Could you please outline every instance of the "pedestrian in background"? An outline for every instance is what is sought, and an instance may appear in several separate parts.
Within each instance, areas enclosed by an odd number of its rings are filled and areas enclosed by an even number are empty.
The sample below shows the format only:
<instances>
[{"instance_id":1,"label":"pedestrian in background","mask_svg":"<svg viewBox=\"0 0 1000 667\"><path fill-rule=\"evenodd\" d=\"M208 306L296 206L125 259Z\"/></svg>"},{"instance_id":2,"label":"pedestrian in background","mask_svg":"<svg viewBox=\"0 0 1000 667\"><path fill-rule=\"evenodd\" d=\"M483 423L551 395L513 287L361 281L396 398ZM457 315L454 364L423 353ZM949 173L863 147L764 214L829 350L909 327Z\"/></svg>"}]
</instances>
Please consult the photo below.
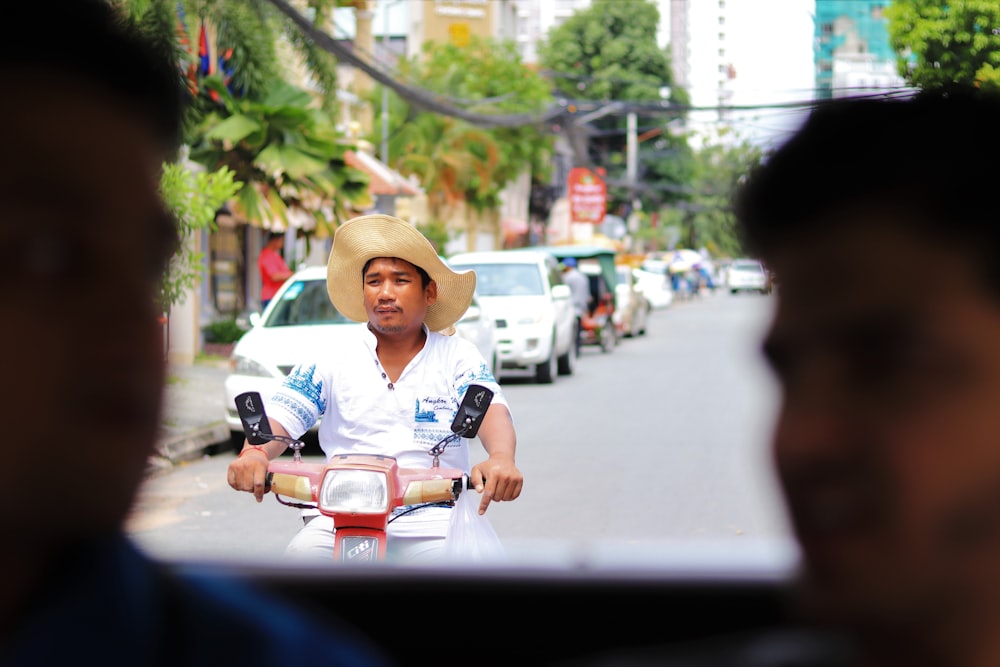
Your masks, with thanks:
<instances>
[{"instance_id":1,"label":"pedestrian in background","mask_svg":"<svg viewBox=\"0 0 1000 667\"><path fill-rule=\"evenodd\" d=\"M591 293L589 279L577 266L577 259L570 257L562 259L563 269L563 279L565 284L571 288L572 300L576 316L575 337L575 354L579 358L582 344L582 318L589 314L593 297Z\"/></svg>"},{"instance_id":2,"label":"pedestrian in background","mask_svg":"<svg viewBox=\"0 0 1000 667\"><path fill-rule=\"evenodd\" d=\"M286 263L282 253L284 248L285 236L283 232L270 232L266 243L258 257L258 266L261 278L261 310L266 309L270 301L282 285L293 273Z\"/></svg>"}]
</instances>

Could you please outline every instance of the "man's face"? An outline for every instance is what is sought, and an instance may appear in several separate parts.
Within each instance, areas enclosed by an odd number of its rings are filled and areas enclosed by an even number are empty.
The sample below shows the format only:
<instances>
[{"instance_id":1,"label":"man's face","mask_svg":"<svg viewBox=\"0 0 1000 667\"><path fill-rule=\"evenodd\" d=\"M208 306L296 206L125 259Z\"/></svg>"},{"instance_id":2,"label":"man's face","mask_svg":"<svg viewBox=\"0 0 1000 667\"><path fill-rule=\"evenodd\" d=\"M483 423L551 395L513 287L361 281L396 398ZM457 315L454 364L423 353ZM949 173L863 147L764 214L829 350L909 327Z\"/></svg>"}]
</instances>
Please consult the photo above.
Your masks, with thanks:
<instances>
[{"instance_id":1,"label":"man's face","mask_svg":"<svg viewBox=\"0 0 1000 667\"><path fill-rule=\"evenodd\" d=\"M1000 303L980 283L968 258L952 247L906 231L906 219L897 213L850 211L854 223L848 230L791 242L770 261L781 280L776 313L764 348L784 391L773 442L777 469L808 567L807 585L820 609L861 622L908 624L995 599L1000 578L1000 357Z\"/></svg>"},{"instance_id":2,"label":"man's face","mask_svg":"<svg viewBox=\"0 0 1000 667\"><path fill-rule=\"evenodd\" d=\"M364 298L370 325L378 332L385 334L397 334L420 329L428 307L436 302L436 284L432 280L425 289L422 283L420 275L415 266L405 260L394 258L375 258L369 264L363 277Z\"/></svg>"},{"instance_id":3,"label":"man's face","mask_svg":"<svg viewBox=\"0 0 1000 667\"><path fill-rule=\"evenodd\" d=\"M48 543L116 528L127 511L157 436L164 374L162 338L155 301L162 264L171 249L169 222L158 200L158 173L163 153L152 134L129 114L117 100L72 79L48 73L2 70L0 85L17 104L6 105L0 115L0 198L4 202L0 236L4 253L0 275L0 309L5 323L0 328L0 349L4 350L5 378L0 389L5 416L5 491L18 502L4 503L0 523L7 533ZM30 499L46 504L65 504L73 516L64 520L45 520L19 502Z\"/></svg>"}]
</instances>

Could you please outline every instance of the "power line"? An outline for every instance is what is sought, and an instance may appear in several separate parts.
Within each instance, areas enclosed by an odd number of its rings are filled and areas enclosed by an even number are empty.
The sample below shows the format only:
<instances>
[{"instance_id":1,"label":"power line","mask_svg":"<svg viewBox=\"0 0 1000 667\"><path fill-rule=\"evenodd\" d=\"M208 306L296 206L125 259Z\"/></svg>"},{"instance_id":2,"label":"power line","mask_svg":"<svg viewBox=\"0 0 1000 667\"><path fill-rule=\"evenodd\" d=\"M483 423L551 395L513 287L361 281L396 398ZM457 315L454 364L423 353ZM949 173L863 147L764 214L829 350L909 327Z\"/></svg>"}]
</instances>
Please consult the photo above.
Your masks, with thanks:
<instances>
[{"instance_id":1,"label":"power line","mask_svg":"<svg viewBox=\"0 0 1000 667\"><path fill-rule=\"evenodd\" d=\"M564 109L558 105L535 113L503 114L475 113L445 101L444 96L426 89L401 83L380 68L376 67L355 53L353 47L340 43L314 27L310 22L284 0L268 0L295 24L313 42L342 61L363 71L376 81L391 88L401 97L415 106L437 113L462 119L475 125L485 127L515 127L548 123L564 113Z\"/></svg>"},{"instance_id":2,"label":"power line","mask_svg":"<svg viewBox=\"0 0 1000 667\"><path fill-rule=\"evenodd\" d=\"M298 27L313 42L342 61L364 72L374 80L392 89L401 97L415 106L428 111L458 118L480 127L512 127L550 124L564 117L572 122L577 113L620 116L632 113L647 115L681 115L688 112L731 112L781 109L806 110L822 104L824 100L810 99L798 101L743 105L683 105L668 101L574 100L564 97L557 97L555 102L546 109L534 113L494 114L473 112L455 104L458 100L422 87L403 83L395 77L388 67L371 64L378 59L361 57L355 47L339 41L319 30L285 0L268 0L274 6ZM912 96L916 91L912 87L848 96L853 99L876 98L895 98ZM476 100L475 104L483 104L488 100Z\"/></svg>"}]
</instances>

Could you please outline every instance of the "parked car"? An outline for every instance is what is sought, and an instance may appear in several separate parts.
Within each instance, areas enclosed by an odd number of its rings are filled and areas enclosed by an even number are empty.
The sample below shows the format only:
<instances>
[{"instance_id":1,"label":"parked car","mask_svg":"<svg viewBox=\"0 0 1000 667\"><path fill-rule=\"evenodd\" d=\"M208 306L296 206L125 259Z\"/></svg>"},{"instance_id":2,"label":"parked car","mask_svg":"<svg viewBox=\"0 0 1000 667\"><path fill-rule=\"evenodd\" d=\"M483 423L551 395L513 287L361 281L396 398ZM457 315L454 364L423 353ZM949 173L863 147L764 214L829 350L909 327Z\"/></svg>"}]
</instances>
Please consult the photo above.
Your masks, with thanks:
<instances>
[{"instance_id":1,"label":"parked car","mask_svg":"<svg viewBox=\"0 0 1000 667\"><path fill-rule=\"evenodd\" d=\"M336 310L330 300L326 287L327 270L325 266L314 266L299 270L283 284L262 315L251 315L252 328L236 343L230 358L230 372L224 382L226 421L231 431L240 433L242 425L233 402L236 396L247 391L258 391L266 401L297 363L319 356L326 349L353 334L355 329L365 325L350 320Z\"/></svg>"},{"instance_id":2,"label":"parked car","mask_svg":"<svg viewBox=\"0 0 1000 667\"><path fill-rule=\"evenodd\" d=\"M726 273L726 285L732 294L751 291L766 294L770 293L771 287L769 276L762 263L755 259L736 259L729 266Z\"/></svg>"},{"instance_id":3,"label":"parked car","mask_svg":"<svg viewBox=\"0 0 1000 667\"><path fill-rule=\"evenodd\" d=\"M621 264L616 266L617 283L615 289L615 297L616 305L613 319L620 334L625 337L631 337L645 334L647 330L649 315L652 308L647 298L639 287L637 278L632 267L628 265Z\"/></svg>"},{"instance_id":4,"label":"parked car","mask_svg":"<svg viewBox=\"0 0 1000 667\"><path fill-rule=\"evenodd\" d=\"M329 298L326 285L327 271L326 266L312 266L298 271L284 283L262 315L255 314L251 319L252 328L236 343L230 358L230 371L224 383L227 426L235 433L242 432L242 425L235 408L234 397L246 391L259 391L266 401L296 364L319 357L327 349L354 334L354 330L365 325L348 319L336 310ZM494 370L497 358L494 321L480 305L475 295L473 303L456 326L456 333L474 343Z\"/></svg>"},{"instance_id":5,"label":"parked car","mask_svg":"<svg viewBox=\"0 0 1000 667\"><path fill-rule=\"evenodd\" d=\"M477 293L479 301L496 321L497 335L498 379L506 372L529 371L538 383L552 383L557 375L570 375L573 371L573 349L575 318L568 286L564 284L558 262L551 254L539 251L519 250L463 252L449 258L448 263L457 270L472 269L477 273Z\"/></svg>"},{"instance_id":6,"label":"parked car","mask_svg":"<svg viewBox=\"0 0 1000 667\"><path fill-rule=\"evenodd\" d=\"M467 339L475 345L486 360L492 373L496 375L498 368L497 335L495 318L481 304L478 296L474 294L472 302L466 312L456 325L457 335Z\"/></svg>"},{"instance_id":7,"label":"parked car","mask_svg":"<svg viewBox=\"0 0 1000 667\"><path fill-rule=\"evenodd\" d=\"M659 270L653 270L657 267L643 263L642 267L634 269L633 273L636 277L638 289L642 292L653 309L661 309L670 306L673 302L674 294L669 280L666 274L666 264L662 262Z\"/></svg>"}]
</instances>

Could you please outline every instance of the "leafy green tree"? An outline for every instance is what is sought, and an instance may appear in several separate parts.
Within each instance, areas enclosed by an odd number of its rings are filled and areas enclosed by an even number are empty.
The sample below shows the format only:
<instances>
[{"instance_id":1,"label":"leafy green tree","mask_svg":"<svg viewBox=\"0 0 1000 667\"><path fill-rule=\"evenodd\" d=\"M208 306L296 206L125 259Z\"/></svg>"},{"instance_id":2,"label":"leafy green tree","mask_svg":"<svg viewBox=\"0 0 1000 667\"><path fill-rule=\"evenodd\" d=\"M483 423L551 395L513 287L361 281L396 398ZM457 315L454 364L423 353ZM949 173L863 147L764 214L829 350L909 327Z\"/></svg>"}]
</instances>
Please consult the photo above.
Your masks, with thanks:
<instances>
[{"instance_id":1,"label":"leafy green tree","mask_svg":"<svg viewBox=\"0 0 1000 667\"><path fill-rule=\"evenodd\" d=\"M588 8L577 12L552 31L540 46L541 61L550 72L555 88L568 97L595 100L655 101L661 99L661 88L672 84L669 52L657 46L656 33L660 15L656 3L651 0L595 0ZM671 99L676 100L681 91L671 90Z\"/></svg>"},{"instance_id":2,"label":"leafy green tree","mask_svg":"<svg viewBox=\"0 0 1000 667\"><path fill-rule=\"evenodd\" d=\"M479 214L495 209L505 186L526 171L539 180L547 180L553 139L543 128L529 125L515 127L481 128L456 118L418 110L406 104L393 94L390 134L390 162L403 173L417 175L427 191L433 217L444 219L450 207L462 200ZM553 102L548 82L536 72L522 63L513 43L472 37L467 45L426 43L421 56L401 64L402 75L414 83L435 91L452 100L460 100L478 112L496 114L517 114L541 111ZM376 124L374 136L381 135L381 124Z\"/></svg>"},{"instance_id":3,"label":"leafy green tree","mask_svg":"<svg viewBox=\"0 0 1000 667\"><path fill-rule=\"evenodd\" d=\"M693 176L685 194L685 198L662 212L663 221L658 239L662 244L667 238L666 230L673 229L679 246L697 249L704 247L714 256L734 257L743 254L731 206L736 187L748 171L763 158L763 150L758 146L732 135L731 131L723 130L712 141L693 153L694 165Z\"/></svg>"},{"instance_id":4,"label":"leafy green tree","mask_svg":"<svg viewBox=\"0 0 1000 667\"><path fill-rule=\"evenodd\" d=\"M286 83L274 84L262 99L233 97L219 81L208 80L207 84L217 91L222 104L202 119L199 133L201 140L191 148L191 158L214 169L224 166L233 172L236 178L248 186L240 190L236 206L244 217L262 222L267 228L289 225L289 212L294 208L304 209L314 216L325 232L330 232L347 210L368 207L367 175L347 166L344 161L344 147L328 113L313 106L313 97L307 92Z\"/></svg>"},{"instance_id":5,"label":"leafy green tree","mask_svg":"<svg viewBox=\"0 0 1000 667\"><path fill-rule=\"evenodd\" d=\"M541 61L555 88L569 99L627 103L660 102L665 98L676 106L689 103L687 92L673 84L669 51L657 45L658 6L651 0L595 0L589 7L576 13L552 31L540 46ZM657 136L655 157L638 156L641 170L636 179L646 187L637 190L626 185L627 165L627 121L622 107L592 122L598 132L587 140L588 153L576 157L581 166L605 167L609 182L609 211L629 206L634 197L640 198L646 210L653 209L664 200L673 200L669 186L681 186L689 175L690 167L681 164L689 155L685 138L666 131L666 124L681 114L667 116L637 113L638 135Z\"/></svg>"},{"instance_id":6,"label":"leafy green tree","mask_svg":"<svg viewBox=\"0 0 1000 667\"><path fill-rule=\"evenodd\" d=\"M988 89L1000 89L1000 4L994 0L895 0L885 9L891 45L899 54L899 71L911 85L922 88L934 88L956 83Z\"/></svg>"},{"instance_id":7,"label":"leafy green tree","mask_svg":"<svg viewBox=\"0 0 1000 667\"><path fill-rule=\"evenodd\" d=\"M264 97L272 86L297 77L297 68L301 67L313 83L322 108L332 112L336 106L336 60L305 37L299 29L267 0L111 0L141 25L154 41L174 50L175 57L195 96L193 108L194 125L201 114L212 109L214 101L210 96L200 95L202 79L211 73L200 73L199 48L201 33L204 28L210 47L210 69L226 79L230 89L240 95ZM307 5L316 26L328 26L333 7L339 4L334 0L308 0Z\"/></svg>"},{"instance_id":8,"label":"leafy green tree","mask_svg":"<svg viewBox=\"0 0 1000 667\"><path fill-rule=\"evenodd\" d=\"M235 173L225 167L212 172L192 170L180 163L165 164L161 178L160 189L165 204L175 217L182 240L182 247L172 258L161 285L160 299L163 311L169 313L173 306L178 304L196 283L204 267L204 253L195 250L190 243L193 235L198 231L215 228L215 214L243 187L235 179Z\"/></svg>"}]
</instances>

